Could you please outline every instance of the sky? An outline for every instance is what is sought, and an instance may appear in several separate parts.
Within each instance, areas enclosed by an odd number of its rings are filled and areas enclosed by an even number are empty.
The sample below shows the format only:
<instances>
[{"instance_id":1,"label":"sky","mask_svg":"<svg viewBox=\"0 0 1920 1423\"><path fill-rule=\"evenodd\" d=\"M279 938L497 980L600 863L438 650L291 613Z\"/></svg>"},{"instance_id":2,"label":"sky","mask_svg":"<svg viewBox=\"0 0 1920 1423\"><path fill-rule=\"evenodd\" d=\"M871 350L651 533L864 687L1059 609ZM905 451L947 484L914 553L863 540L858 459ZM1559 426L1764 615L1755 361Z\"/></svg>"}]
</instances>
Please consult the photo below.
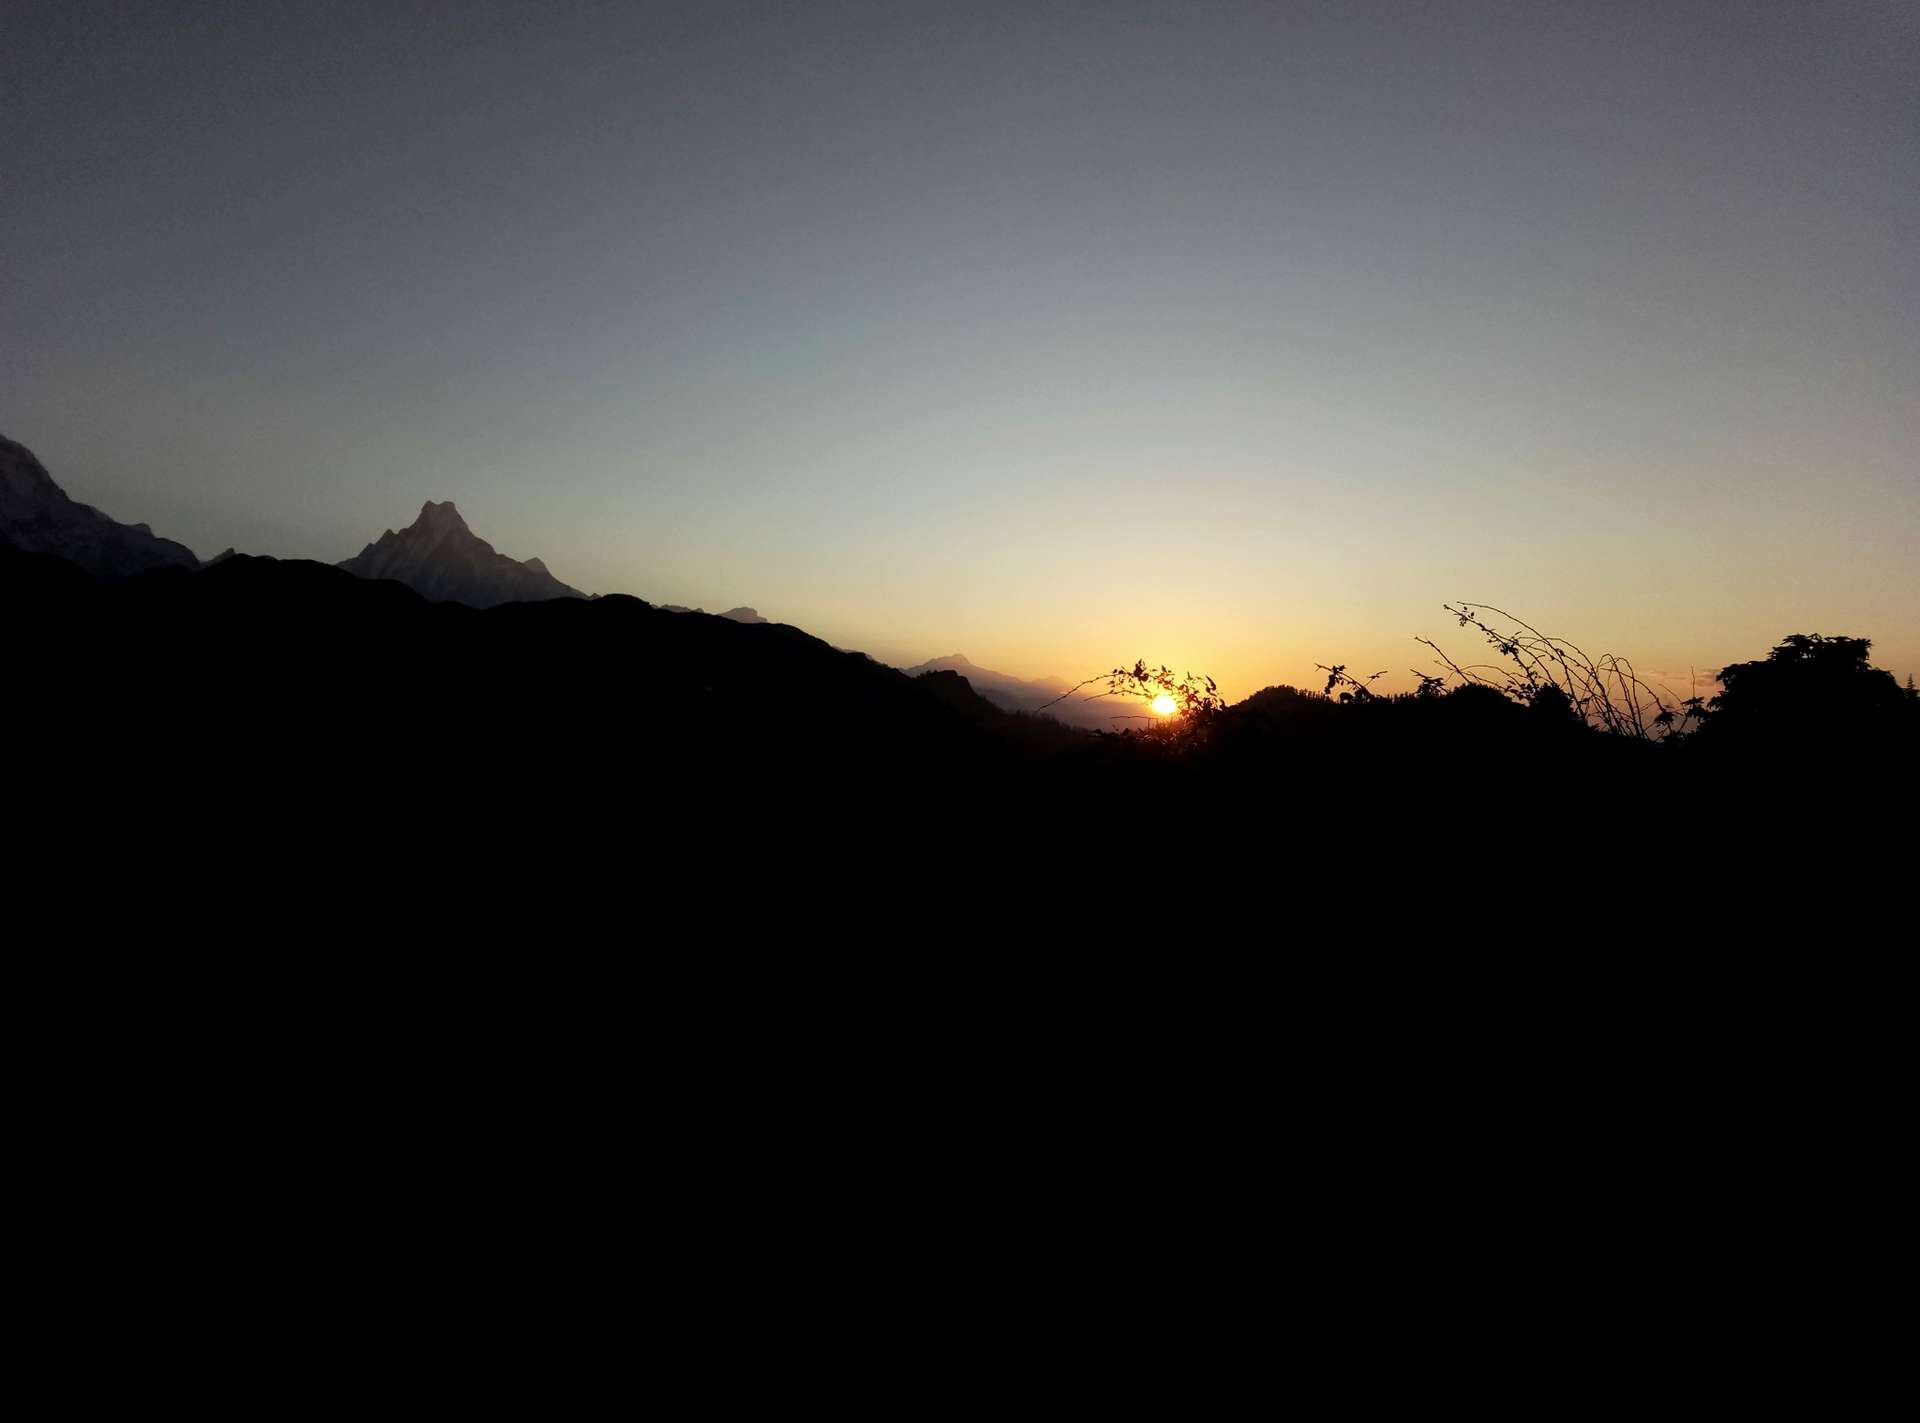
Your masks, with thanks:
<instances>
[{"instance_id":1,"label":"sky","mask_svg":"<svg viewBox=\"0 0 1920 1423\"><path fill-rule=\"evenodd\" d=\"M1878 665L1920 672L1920 6L1893 0L1824 4L912 3L124 3L12 0L0 9L0 432L29 445L70 493L195 548L338 560L442 498L506 554L539 557L575 587L718 609L740 604L895 663L962 651L984 667L1078 679L1139 657L1213 675L1235 698L1337 661L1410 684L1422 633L1464 650L1443 601L1481 600L1669 678L1757 656L1793 631L1873 637Z\"/></svg>"}]
</instances>

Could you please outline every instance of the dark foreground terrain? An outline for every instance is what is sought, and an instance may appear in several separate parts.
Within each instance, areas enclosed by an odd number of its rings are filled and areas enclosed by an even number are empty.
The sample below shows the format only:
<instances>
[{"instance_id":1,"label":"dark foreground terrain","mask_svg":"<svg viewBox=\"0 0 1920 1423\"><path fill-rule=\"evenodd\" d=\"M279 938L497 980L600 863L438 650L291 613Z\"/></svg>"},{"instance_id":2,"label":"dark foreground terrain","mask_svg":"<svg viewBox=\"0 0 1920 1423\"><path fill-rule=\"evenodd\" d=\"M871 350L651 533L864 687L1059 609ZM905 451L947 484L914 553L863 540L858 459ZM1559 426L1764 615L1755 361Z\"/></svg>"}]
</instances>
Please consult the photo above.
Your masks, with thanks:
<instances>
[{"instance_id":1,"label":"dark foreground terrain","mask_svg":"<svg viewBox=\"0 0 1920 1423\"><path fill-rule=\"evenodd\" d=\"M1432 696L1342 701L1277 687L1231 707L1189 737L1089 734L994 708L950 671L912 678L787 626L661 610L621 596L467 608L315 563L240 557L103 581L54 556L0 549L0 590L8 628L10 827L62 848L67 867L114 862L120 884L130 874L198 914L258 899L264 914L325 916L409 887L430 865L507 898L530 894L558 913L624 896L632 914L609 934L645 934L649 916L698 905L716 926L747 910L792 912L794 933L827 932L869 900L898 900L924 932L1018 938L1018 924L977 920L979 898L1044 893L1082 916L1081 942L1186 942L1195 876L1221 894L1349 916L1357 932L1405 872L1448 884L1453 904L1397 905L1405 925L1524 926L1570 895L1620 893L1686 901L1688 879L1746 855L1898 846L1910 832L1918 708L1888 677L1869 668L1775 667L1695 734L1667 746L1592 730L1548 703L1526 707L1479 686ZM1130 922L1129 901L1156 906Z\"/></svg>"},{"instance_id":2,"label":"dark foreground terrain","mask_svg":"<svg viewBox=\"0 0 1920 1423\"><path fill-rule=\"evenodd\" d=\"M665 1275L670 1317L722 1318L741 1289L812 1318L825 1278L889 1291L906 1268L970 1316L1002 1318L1037 1262L1150 1296L1221 1304L1148 1329L1244 1333L1249 1269L1300 1272L1350 1376L1379 1365L1368 1318L1381 1290L1477 1323L1471 1290L1532 1300L1542 1271L1638 1329L1674 1266L1784 1288L1777 1226L1821 1191L1878 1206L1905 1007L1897 905L1911 879L1911 712L1870 692L1852 721L1755 723L1675 747L1607 737L1484 691L1346 703L1277 688L1227 710L1201 738L1095 737L995 710L951 672L912 679L798 632L603 597L470 609L321 565L241 557L103 582L56 558L0 550L7 672L4 866L34 1220L55 1220L75 1289L181 1310L180 1280L247 1303L288 1290L316 1315L384 1320L415 1349L423 1327L504 1343L606 1329L596 1282L628 1261ZM289 1377L287 1307L277 1303L226 1329ZM1868 1249L1852 1213L1820 1207L1820 1252ZM667 1335L675 1352L738 1366L706 1325ZM419 1323L416 1290L369 1289L415 1271L451 1298Z\"/></svg>"}]
</instances>

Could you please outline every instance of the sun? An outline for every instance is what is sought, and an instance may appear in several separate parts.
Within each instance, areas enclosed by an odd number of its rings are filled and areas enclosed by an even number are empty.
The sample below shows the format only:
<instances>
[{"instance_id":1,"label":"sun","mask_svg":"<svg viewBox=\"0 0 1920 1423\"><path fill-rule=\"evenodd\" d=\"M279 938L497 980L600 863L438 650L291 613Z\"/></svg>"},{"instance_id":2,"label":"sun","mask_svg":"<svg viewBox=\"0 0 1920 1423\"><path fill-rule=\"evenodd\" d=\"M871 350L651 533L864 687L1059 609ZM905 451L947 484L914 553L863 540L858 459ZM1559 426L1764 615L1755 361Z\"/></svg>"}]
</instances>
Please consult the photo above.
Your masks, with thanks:
<instances>
[{"instance_id":1,"label":"sun","mask_svg":"<svg viewBox=\"0 0 1920 1423\"><path fill-rule=\"evenodd\" d=\"M1154 713L1163 718L1171 718L1178 710L1176 701L1169 695L1163 693L1153 699L1150 707Z\"/></svg>"}]
</instances>

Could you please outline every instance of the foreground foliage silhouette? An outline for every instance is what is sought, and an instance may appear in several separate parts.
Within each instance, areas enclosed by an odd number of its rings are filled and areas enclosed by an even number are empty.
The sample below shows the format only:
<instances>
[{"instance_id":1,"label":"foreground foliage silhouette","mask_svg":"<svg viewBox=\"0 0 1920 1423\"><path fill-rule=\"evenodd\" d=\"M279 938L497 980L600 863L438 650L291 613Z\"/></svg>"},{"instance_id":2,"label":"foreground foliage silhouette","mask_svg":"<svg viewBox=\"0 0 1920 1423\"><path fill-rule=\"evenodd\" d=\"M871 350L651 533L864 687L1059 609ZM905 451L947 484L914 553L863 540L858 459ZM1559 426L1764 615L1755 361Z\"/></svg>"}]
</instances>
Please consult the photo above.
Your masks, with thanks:
<instances>
[{"instance_id":1,"label":"foreground foliage silhouette","mask_svg":"<svg viewBox=\"0 0 1920 1423\"><path fill-rule=\"evenodd\" d=\"M1184 673L1177 675L1164 665L1151 669L1144 660L1138 660L1130 667L1120 667L1081 682L1039 709L1043 714L1048 708L1070 699L1095 700L1111 697L1117 705L1131 709L1114 713L1113 722L1144 724L1129 729L1147 734L1159 740L1190 745L1206 735L1228 706L1211 677ZM1080 692L1096 685L1105 689L1089 697L1077 698Z\"/></svg>"},{"instance_id":2,"label":"foreground foliage silhouette","mask_svg":"<svg viewBox=\"0 0 1920 1423\"><path fill-rule=\"evenodd\" d=\"M1697 693L1682 699L1643 681L1627 658L1609 652L1591 656L1570 640L1545 634L1527 622L1490 605L1465 602L1443 605L1462 627L1477 630L1502 661L1460 665L1433 640L1423 637L1415 639L1435 652L1445 673L1438 677L1415 670L1422 693L1433 694L1452 680L1457 685L1478 685L1492 688L1520 705L1574 718L1611 734L1651 741L1681 736L1703 719L1705 709Z\"/></svg>"}]
</instances>

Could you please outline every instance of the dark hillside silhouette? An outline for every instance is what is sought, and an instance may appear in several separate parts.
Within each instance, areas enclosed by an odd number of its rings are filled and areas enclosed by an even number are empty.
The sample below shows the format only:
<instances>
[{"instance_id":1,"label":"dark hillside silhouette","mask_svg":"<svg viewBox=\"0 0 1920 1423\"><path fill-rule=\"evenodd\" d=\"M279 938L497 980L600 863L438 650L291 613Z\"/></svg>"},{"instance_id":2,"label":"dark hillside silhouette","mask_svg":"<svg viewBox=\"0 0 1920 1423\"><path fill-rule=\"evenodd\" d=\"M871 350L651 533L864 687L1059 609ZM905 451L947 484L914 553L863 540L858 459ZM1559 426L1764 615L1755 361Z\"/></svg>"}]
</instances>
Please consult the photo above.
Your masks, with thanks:
<instances>
[{"instance_id":1,"label":"dark hillside silhouette","mask_svg":"<svg viewBox=\"0 0 1920 1423\"><path fill-rule=\"evenodd\" d=\"M108 585L59 560L7 551L0 569L20 682L13 713L83 746L112 747L114 761L181 795L270 796L276 805L337 809L427 754L435 765L460 768L461 782L438 782L432 798L442 811L450 794L544 803L551 828L591 821L590 806L628 802L649 826L699 812L746 814L750 795L788 781L854 794L882 779L897 785L942 781L1065 733L1001 713L956 678L915 679L786 626L663 611L626 596L508 604L485 610L429 601L392 580L364 580L323 564L237 556L200 571L172 570ZM443 834L485 833L482 828L424 812Z\"/></svg>"},{"instance_id":2,"label":"dark hillside silhouette","mask_svg":"<svg viewBox=\"0 0 1920 1423\"><path fill-rule=\"evenodd\" d=\"M469 608L315 563L232 556L204 568L168 568L115 582L96 579L69 561L6 549L0 566L20 695L14 707L187 783L236 775L252 785L332 790L370 773L410 744L433 744L470 766L549 785L556 796L645 779L649 794L773 776L944 794L960 778L1001 774L1073 795L1117 793L1128 775L1227 789L1244 798L1470 795L1475 778L1515 795L1524 787L1597 781L1647 792L1690 768L1765 778L1783 748L1816 746L1838 760L1870 748L1888 778L1906 773L1920 730L1920 705L1868 661L1864 639L1789 637L1767 660L1730 666L1703 730L1661 741L1591 725L1551 687L1522 700L1477 682L1395 696L1270 688L1232 706L1196 705L1197 716L1115 734L1090 734L993 706L952 670L911 677L787 626L663 610L621 595Z\"/></svg>"}]
</instances>

